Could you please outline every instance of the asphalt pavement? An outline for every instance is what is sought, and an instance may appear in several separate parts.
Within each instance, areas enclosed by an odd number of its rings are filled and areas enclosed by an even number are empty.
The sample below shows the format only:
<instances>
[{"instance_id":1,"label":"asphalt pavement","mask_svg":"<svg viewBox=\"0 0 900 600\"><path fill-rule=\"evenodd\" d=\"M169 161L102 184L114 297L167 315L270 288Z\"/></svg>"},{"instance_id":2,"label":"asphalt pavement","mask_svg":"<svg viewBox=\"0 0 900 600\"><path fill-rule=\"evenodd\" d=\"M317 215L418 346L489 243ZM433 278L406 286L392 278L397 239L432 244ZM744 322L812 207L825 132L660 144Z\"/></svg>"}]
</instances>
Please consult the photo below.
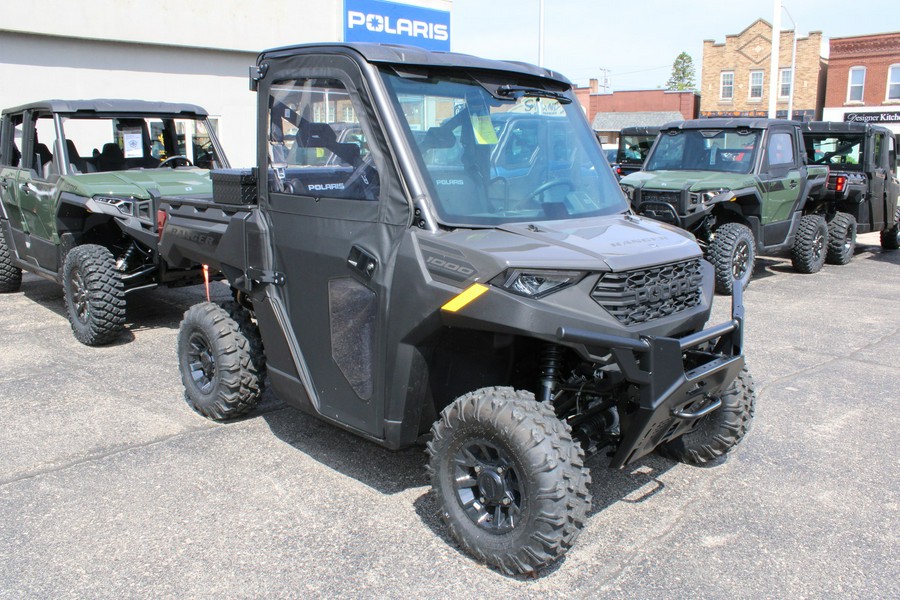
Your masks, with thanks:
<instances>
[{"instance_id":1,"label":"asphalt pavement","mask_svg":"<svg viewBox=\"0 0 900 600\"><path fill-rule=\"evenodd\" d=\"M243 420L223 425L204 420L185 405L175 357L176 330L184 310L204 297L200 287L142 292L129 300L129 333L110 347L88 348L74 340L65 316L60 287L27 274L21 291L0 298L0 598L244 598L249 597L462 598L900 598L900 412L897 404L900 357L900 251L882 252L875 234L866 234L849 266L829 266L813 276L795 274L786 258L762 258L746 295L748 364L758 387L757 416L747 439L724 463L700 469L652 456L621 471L610 470L604 457L591 458L593 507L585 530L565 559L534 577L507 577L463 554L450 538L429 494L422 448L390 452L285 406L268 393L258 410ZM713 320L726 320L730 299L717 296ZM226 298L225 286L213 286L216 297Z\"/></svg>"}]
</instances>

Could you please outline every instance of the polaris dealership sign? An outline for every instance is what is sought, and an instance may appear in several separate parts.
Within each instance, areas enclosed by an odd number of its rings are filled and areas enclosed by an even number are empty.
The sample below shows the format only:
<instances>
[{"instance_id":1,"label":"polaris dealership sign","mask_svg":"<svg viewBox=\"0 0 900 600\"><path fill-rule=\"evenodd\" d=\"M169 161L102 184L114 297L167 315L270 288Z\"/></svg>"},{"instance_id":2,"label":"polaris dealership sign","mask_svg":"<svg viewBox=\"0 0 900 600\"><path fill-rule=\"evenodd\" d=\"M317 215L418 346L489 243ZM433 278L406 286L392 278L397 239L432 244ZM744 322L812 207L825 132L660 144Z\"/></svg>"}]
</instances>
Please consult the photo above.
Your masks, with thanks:
<instances>
[{"instance_id":1,"label":"polaris dealership sign","mask_svg":"<svg viewBox=\"0 0 900 600\"><path fill-rule=\"evenodd\" d=\"M413 45L430 50L443 51L450 51L450 12L379 0L344 0L344 42L370 42Z\"/></svg>"}]
</instances>

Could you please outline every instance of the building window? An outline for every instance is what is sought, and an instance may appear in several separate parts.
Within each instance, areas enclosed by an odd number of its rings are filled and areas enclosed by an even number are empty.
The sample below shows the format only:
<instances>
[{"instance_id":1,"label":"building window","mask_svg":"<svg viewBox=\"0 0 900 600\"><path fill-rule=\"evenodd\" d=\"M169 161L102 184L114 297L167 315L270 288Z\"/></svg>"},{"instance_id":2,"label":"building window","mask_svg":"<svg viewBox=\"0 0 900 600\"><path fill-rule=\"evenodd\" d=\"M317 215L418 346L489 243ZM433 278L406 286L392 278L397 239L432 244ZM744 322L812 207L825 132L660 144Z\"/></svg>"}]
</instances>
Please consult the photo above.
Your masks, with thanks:
<instances>
[{"instance_id":1,"label":"building window","mask_svg":"<svg viewBox=\"0 0 900 600\"><path fill-rule=\"evenodd\" d=\"M749 90L749 98L752 100L758 100L763 98L763 86L764 76L763 71L750 71Z\"/></svg>"},{"instance_id":2,"label":"building window","mask_svg":"<svg viewBox=\"0 0 900 600\"><path fill-rule=\"evenodd\" d=\"M780 78L779 97L787 99L791 96L791 83L792 69L780 69Z\"/></svg>"},{"instance_id":3,"label":"building window","mask_svg":"<svg viewBox=\"0 0 900 600\"><path fill-rule=\"evenodd\" d=\"M849 72L847 102L862 102L864 94L864 87L866 70L865 67L852 67Z\"/></svg>"},{"instance_id":4,"label":"building window","mask_svg":"<svg viewBox=\"0 0 900 600\"><path fill-rule=\"evenodd\" d=\"M720 97L723 100L733 100L734 84L734 72L721 72Z\"/></svg>"},{"instance_id":5,"label":"building window","mask_svg":"<svg viewBox=\"0 0 900 600\"><path fill-rule=\"evenodd\" d=\"M891 65L888 71L887 100L900 100L900 64Z\"/></svg>"}]
</instances>

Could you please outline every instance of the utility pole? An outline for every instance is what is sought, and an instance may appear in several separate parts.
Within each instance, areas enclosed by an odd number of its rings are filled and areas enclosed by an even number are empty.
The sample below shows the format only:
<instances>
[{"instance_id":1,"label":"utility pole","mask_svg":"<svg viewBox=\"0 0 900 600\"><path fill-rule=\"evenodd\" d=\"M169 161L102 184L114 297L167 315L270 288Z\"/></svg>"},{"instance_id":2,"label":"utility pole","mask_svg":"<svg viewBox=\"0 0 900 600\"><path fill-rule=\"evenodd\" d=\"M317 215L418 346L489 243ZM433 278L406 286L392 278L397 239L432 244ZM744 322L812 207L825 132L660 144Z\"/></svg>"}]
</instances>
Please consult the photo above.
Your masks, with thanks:
<instances>
[{"instance_id":1,"label":"utility pole","mask_svg":"<svg viewBox=\"0 0 900 600\"><path fill-rule=\"evenodd\" d=\"M772 119L776 118L778 86L779 58L781 23L781 0L774 0L773 5L772 42L770 69L770 85L769 96L768 117Z\"/></svg>"},{"instance_id":2,"label":"utility pole","mask_svg":"<svg viewBox=\"0 0 900 600\"><path fill-rule=\"evenodd\" d=\"M543 68L544 64L544 0L539 0L539 22L538 59L538 65Z\"/></svg>"}]
</instances>

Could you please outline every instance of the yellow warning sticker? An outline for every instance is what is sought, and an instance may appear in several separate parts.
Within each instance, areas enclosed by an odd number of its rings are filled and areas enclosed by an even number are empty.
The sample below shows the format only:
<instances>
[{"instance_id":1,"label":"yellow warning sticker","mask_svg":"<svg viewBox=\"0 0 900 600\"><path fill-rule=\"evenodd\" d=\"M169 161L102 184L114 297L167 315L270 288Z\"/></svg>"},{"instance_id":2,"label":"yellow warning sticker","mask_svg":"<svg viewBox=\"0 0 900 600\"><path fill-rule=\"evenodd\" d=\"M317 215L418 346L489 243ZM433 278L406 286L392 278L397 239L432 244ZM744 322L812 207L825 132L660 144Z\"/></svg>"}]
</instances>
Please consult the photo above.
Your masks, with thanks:
<instances>
[{"instance_id":1,"label":"yellow warning sticker","mask_svg":"<svg viewBox=\"0 0 900 600\"><path fill-rule=\"evenodd\" d=\"M442 306L442 310L445 310L449 312L456 312L483 294L488 291L488 287L484 285L476 283L471 286L462 292Z\"/></svg>"}]
</instances>

